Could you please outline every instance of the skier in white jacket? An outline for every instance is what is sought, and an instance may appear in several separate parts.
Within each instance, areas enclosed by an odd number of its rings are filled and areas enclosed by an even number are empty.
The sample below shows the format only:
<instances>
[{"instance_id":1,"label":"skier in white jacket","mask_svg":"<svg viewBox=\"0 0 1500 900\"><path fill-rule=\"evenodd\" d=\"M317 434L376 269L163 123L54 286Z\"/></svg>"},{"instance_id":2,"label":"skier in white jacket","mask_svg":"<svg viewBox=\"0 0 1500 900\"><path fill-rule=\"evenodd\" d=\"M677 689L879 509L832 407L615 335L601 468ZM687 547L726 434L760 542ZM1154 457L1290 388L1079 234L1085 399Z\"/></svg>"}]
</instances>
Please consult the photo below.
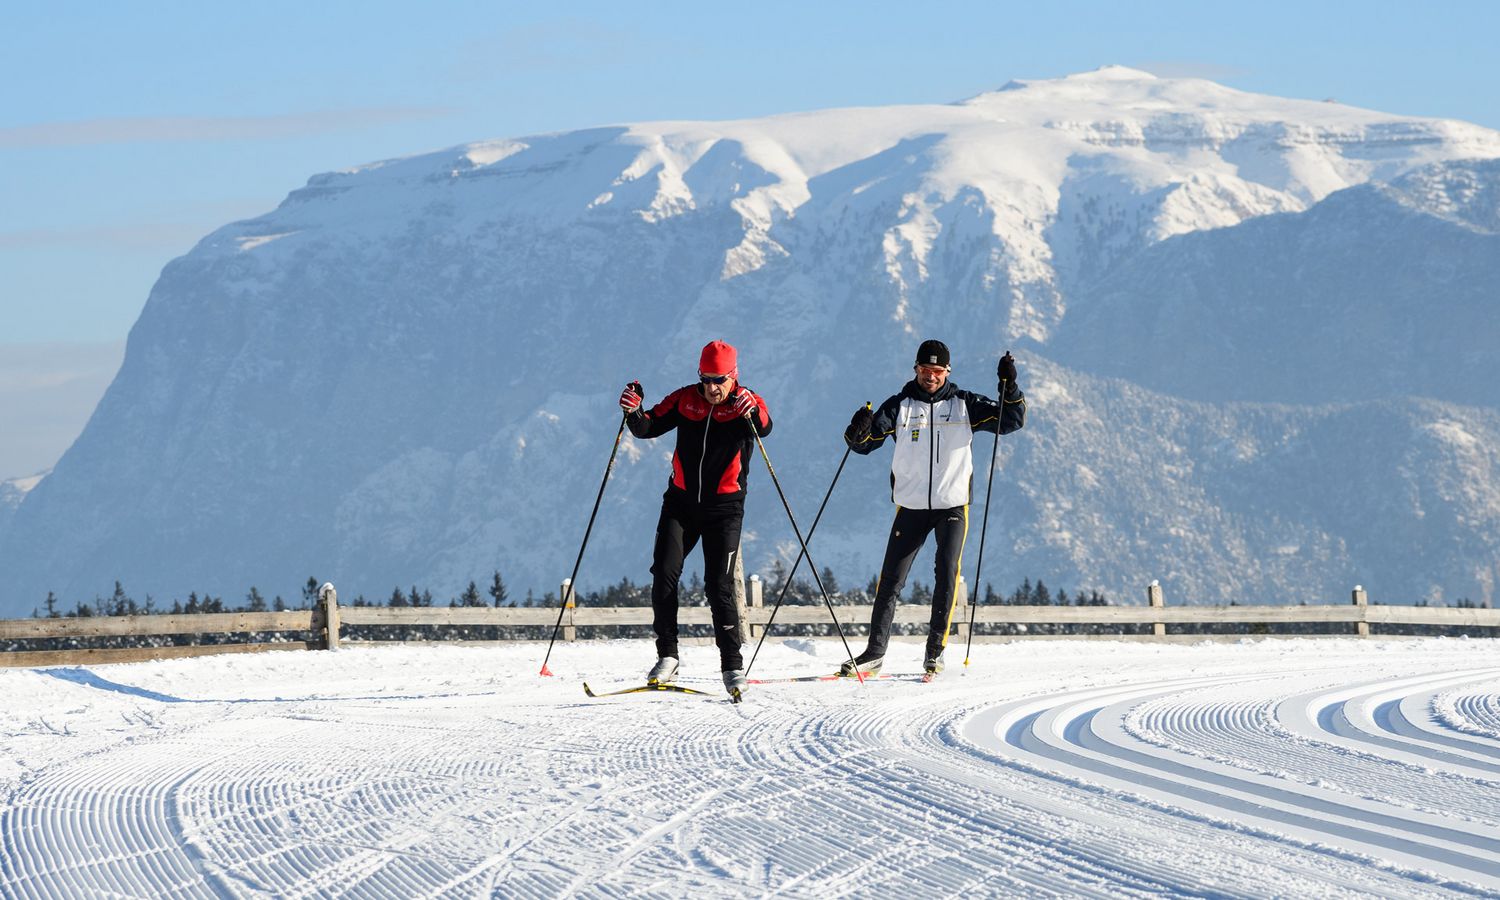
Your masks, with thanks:
<instances>
[{"instance_id":1,"label":"skier in white jacket","mask_svg":"<svg viewBox=\"0 0 1500 900\"><path fill-rule=\"evenodd\" d=\"M1027 405L1016 383L1015 363L1008 351L1000 360L996 372L1004 393L1001 402L961 389L950 380L949 349L939 340L923 341L914 364L915 377L875 410L859 408L844 435L853 452L867 456L891 437L895 443L891 477L893 502L897 505L878 582L867 649L841 666L841 676L879 672L888 645L896 602L911 565L929 533L936 533L936 560L931 619L923 669L931 675L940 672L953 613L965 539L973 469L971 446L975 430L1008 434L1023 427Z\"/></svg>"}]
</instances>

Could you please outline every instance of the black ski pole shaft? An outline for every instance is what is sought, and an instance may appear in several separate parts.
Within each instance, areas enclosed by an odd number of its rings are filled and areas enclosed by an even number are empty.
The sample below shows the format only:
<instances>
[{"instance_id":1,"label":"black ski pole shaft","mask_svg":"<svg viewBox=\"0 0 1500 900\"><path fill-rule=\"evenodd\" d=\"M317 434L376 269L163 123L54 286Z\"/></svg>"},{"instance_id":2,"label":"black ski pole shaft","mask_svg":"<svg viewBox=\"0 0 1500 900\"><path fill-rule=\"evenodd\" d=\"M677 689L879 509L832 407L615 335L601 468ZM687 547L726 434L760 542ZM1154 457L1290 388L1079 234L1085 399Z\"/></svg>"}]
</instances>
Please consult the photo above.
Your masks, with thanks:
<instances>
[{"instance_id":1,"label":"black ski pole shaft","mask_svg":"<svg viewBox=\"0 0 1500 900\"><path fill-rule=\"evenodd\" d=\"M804 556L805 552L800 552L781 587L770 615L763 629L745 673L748 677L760 650L774 622L780 606ZM822 514L851 452L847 446L845 452L810 528L807 537L809 542L814 535Z\"/></svg>"},{"instance_id":2,"label":"black ski pole shaft","mask_svg":"<svg viewBox=\"0 0 1500 900\"><path fill-rule=\"evenodd\" d=\"M969 655L972 644L977 607L981 588L981 576L988 517L991 503L993 479L998 453L998 442L1000 427L1004 412L1006 382L1003 378L1000 382L999 410L997 417L993 449L987 482L985 509L982 522L981 539L975 573L974 592L970 605L970 618L963 665L967 668L970 662Z\"/></svg>"},{"instance_id":3,"label":"black ski pole shaft","mask_svg":"<svg viewBox=\"0 0 1500 900\"><path fill-rule=\"evenodd\" d=\"M606 468L601 482L578 554L564 594L560 601L558 618L553 630L540 672L543 677L552 675L547 666L551 651L555 643L568 602L570 593L576 596L576 579L591 532L617 453L626 425L627 414L623 414Z\"/></svg>"},{"instance_id":4,"label":"black ski pole shaft","mask_svg":"<svg viewBox=\"0 0 1500 900\"><path fill-rule=\"evenodd\" d=\"M821 578L807 548L807 544L802 535L763 443L758 427L752 417L753 411L745 415L755 437L757 445L799 542L802 554L807 558L816 583L828 609L835 628L843 644L850 659L854 657L839 622L828 594L822 583ZM863 674L856 669L856 675L860 683L864 683Z\"/></svg>"}]
</instances>

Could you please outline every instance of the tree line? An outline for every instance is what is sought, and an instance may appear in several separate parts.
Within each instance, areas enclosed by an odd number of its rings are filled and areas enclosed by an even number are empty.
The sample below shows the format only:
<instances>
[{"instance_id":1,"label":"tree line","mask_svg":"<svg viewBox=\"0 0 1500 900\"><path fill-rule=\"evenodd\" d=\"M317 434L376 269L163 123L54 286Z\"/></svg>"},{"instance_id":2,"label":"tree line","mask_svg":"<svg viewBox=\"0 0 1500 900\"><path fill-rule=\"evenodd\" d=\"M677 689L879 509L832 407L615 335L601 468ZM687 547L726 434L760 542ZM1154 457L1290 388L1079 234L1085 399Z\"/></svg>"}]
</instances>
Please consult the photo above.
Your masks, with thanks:
<instances>
[{"instance_id":1,"label":"tree line","mask_svg":"<svg viewBox=\"0 0 1500 900\"><path fill-rule=\"evenodd\" d=\"M149 595L138 603L117 579L111 594L64 610L52 591L32 616L50 618L285 611L310 609L318 603L319 579L310 576L290 604L278 594L269 600L253 585L238 604L208 593L191 592L186 600L174 599L170 606L158 603ZM339 601L342 607L433 607L558 608L558 595L550 590L539 597L530 589L522 599L514 598L498 569L483 590L473 579L458 595L439 602L429 588L396 586L389 595L372 602L362 595ZM344 625L340 637L347 642L444 640L471 641L523 640L549 636L551 627L520 625ZM18 639L4 649L66 649L320 640L308 631L225 635L114 636L91 638ZM1101 591L1052 589L1041 579L1026 578L1007 593L997 592L992 584L984 585L982 605L1055 606L1109 606L1113 603ZM1184 623L1166 625L1167 634L1265 635L1355 633L1353 623ZM975 635L1093 635L1150 634L1152 625L1072 623L978 623ZM764 582L763 604L771 607L779 596L786 605L821 605L824 597L811 577L790 577L785 564L775 559ZM623 577L618 582L576 595L575 604L589 607L650 607L652 586ZM834 607L872 604L878 585L876 577L862 585L845 589L830 568L824 567L818 575ZM1378 634L1497 637L1497 629L1435 625L1372 625ZM652 636L650 625L577 626L581 638L635 638ZM679 603L685 606L706 606L706 594L701 576L695 571L679 590ZM800 625L775 624L776 636L833 636L832 622ZM906 603L929 604L933 585L914 579L903 592ZM866 634L868 621L842 616L838 617L845 636ZM684 637L711 637L711 626L682 625ZM894 625L897 634L926 634L926 624ZM1481 607L1464 597L1453 604L1456 609Z\"/></svg>"}]
</instances>

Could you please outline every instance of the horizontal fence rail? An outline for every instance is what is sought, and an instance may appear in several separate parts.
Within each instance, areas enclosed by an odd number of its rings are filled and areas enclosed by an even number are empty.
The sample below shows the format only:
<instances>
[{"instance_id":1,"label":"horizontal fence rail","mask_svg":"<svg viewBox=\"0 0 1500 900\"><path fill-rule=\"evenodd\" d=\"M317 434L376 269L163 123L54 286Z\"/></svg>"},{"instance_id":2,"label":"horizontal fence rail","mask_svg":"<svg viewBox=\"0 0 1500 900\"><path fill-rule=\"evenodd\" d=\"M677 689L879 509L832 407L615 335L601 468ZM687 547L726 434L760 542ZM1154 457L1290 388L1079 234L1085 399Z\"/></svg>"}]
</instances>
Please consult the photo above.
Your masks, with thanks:
<instances>
[{"instance_id":1,"label":"horizontal fence rail","mask_svg":"<svg viewBox=\"0 0 1500 900\"><path fill-rule=\"evenodd\" d=\"M319 589L319 604L315 609L283 612L107 616L0 620L0 641L24 641L196 635L278 636L272 640L103 648L23 649L0 652L0 667L134 661L210 654L312 649L336 650L348 637L340 633L354 627L480 627L548 629L557 622L557 608L421 607L339 606L332 584ZM976 625L1057 625L1152 626L1151 634L1059 635L974 635L975 641L1005 641L1038 638L1198 641L1227 637L1208 633L1167 634L1166 625L1204 626L1302 624L1355 625L1355 635L1370 636L1369 625L1500 628L1500 609L1369 605L1363 588L1355 587L1350 604L1306 606L1257 605L1165 607L1158 584L1148 586L1146 606L1044 606L980 605L973 611ZM578 607L569 603L562 612L563 639L576 640L578 627L650 626L653 614L650 607ZM754 575L739 600L746 637L758 636L773 613L763 605L763 585ZM775 614L775 625L828 625L831 621L825 606L782 606ZM931 619L929 604L897 604L895 624L924 625ZM841 623L864 626L871 619L871 605L835 606ZM712 625L711 611L705 606L684 606L677 616L680 625ZM360 634L359 643L412 640L407 635ZM967 638L968 623L956 615L955 633ZM960 579L958 605L967 605L966 588ZM571 602L572 590L565 582L561 595ZM306 635L300 639L285 639L288 634Z\"/></svg>"}]
</instances>

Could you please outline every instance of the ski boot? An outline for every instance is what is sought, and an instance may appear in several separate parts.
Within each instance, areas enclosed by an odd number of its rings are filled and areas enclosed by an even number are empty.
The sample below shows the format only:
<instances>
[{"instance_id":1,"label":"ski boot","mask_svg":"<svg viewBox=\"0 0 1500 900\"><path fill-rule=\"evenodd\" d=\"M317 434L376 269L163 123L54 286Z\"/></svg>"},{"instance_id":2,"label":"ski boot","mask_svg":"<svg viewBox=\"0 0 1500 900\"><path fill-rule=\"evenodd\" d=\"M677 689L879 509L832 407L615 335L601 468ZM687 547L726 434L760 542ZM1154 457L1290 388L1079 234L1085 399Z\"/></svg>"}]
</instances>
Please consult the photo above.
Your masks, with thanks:
<instances>
[{"instance_id":1,"label":"ski boot","mask_svg":"<svg viewBox=\"0 0 1500 900\"><path fill-rule=\"evenodd\" d=\"M677 657L665 656L658 659L655 665L651 668L646 677L646 684L651 685L670 683L675 680L679 665Z\"/></svg>"},{"instance_id":2,"label":"ski boot","mask_svg":"<svg viewBox=\"0 0 1500 900\"><path fill-rule=\"evenodd\" d=\"M851 678L859 677L856 674L872 676L878 674L883 664L883 656L873 655L867 650L856 657L841 664L838 673L838 677Z\"/></svg>"},{"instance_id":3,"label":"ski boot","mask_svg":"<svg viewBox=\"0 0 1500 900\"><path fill-rule=\"evenodd\" d=\"M923 682L931 681L935 676L943 671L945 667L943 656L943 652L939 651L936 655L929 655L924 662L924 669Z\"/></svg>"},{"instance_id":4,"label":"ski boot","mask_svg":"<svg viewBox=\"0 0 1500 900\"><path fill-rule=\"evenodd\" d=\"M740 703L747 683L745 673L741 668L722 671L722 676L725 688L734 703Z\"/></svg>"}]
</instances>

